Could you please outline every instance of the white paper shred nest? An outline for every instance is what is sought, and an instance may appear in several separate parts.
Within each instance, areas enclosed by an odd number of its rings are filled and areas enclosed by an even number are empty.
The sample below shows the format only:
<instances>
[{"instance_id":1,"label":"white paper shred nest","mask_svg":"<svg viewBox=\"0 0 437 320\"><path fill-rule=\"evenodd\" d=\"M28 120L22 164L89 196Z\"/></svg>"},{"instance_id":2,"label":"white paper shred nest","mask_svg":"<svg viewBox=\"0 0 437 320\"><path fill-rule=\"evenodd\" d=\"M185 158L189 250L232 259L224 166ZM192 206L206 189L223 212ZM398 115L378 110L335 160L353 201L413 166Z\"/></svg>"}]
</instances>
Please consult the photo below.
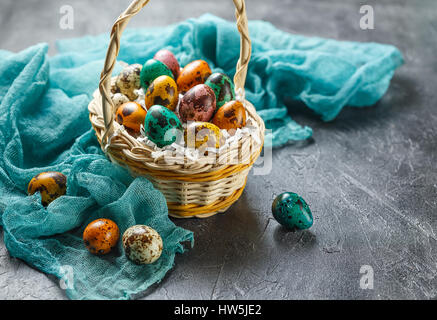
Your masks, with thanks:
<instances>
[{"instance_id":1,"label":"white paper shred nest","mask_svg":"<svg viewBox=\"0 0 437 320\"><path fill-rule=\"evenodd\" d=\"M185 157L193 162L205 156L205 151L207 151L213 155L220 153L226 150L235 143L238 143L239 139L251 136L255 145L260 145L261 141L259 134L258 126L256 122L246 111L246 126L231 133L224 129L221 130L222 137L220 149L207 147L200 149L186 147L183 137L176 142L162 148L159 147L145 135L144 128L141 124L141 135L136 139L141 143L148 146L154 150L151 155L155 160L160 158L173 159L182 159ZM139 97L134 101L138 103L145 109L145 92L143 88L134 91ZM112 135L114 136L118 135L120 130L124 130L123 126ZM178 103L175 111L179 118L179 103ZM241 101L242 100L241 96L237 94L237 100ZM187 124L183 124L184 131L186 128ZM183 95L180 95L179 102L181 101Z\"/></svg>"}]
</instances>

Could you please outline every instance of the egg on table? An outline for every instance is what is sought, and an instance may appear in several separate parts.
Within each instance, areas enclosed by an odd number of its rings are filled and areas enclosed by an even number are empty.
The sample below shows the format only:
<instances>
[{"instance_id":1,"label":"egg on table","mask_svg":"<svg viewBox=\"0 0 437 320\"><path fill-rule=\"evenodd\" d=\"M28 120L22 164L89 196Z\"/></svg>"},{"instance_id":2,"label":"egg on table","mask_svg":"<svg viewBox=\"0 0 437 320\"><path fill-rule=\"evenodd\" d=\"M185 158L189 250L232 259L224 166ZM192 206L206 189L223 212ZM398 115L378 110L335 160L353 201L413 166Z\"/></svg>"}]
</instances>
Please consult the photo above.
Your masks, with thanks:
<instances>
[{"instance_id":1,"label":"egg on table","mask_svg":"<svg viewBox=\"0 0 437 320\"><path fill-rule=\"evenodd\" d=\"M154 59L150 59L144 64L140 74L140 80L141 86L145 89L147 89L152 82L158 77L164 75L165 75L169 76L173 78L173 74L171 70L163 63L160 61Z\"/></svg>"},{"instance_id":2,"label":"egg on table","mask_svg":"<svg viewBox=\"0 0 437 320\"><path fill-rule=\"evenodd\" d=\"M216 98L216 105L218 109L228 102L235 99L235 92L234 85L230 78L226 75L222 73L214 73L209 76L205 83L207 85L212 88L215 94Z\"/></svg>"},{"instance_id":3,"label":"egg on table","mask_svg":"<svg viewBox=\"0 0 437 320\"><path fill-rule=\"evenodd\" d=\"M208 122L191 122L187 127L185 131L184 136L185 142L187 147L192 148L199 148L203 146L208 147L215 148L219 148L220 146L221 133L219 128L213 124Z\"/></svg>"},{"instance_id":4,"label":"egg on table","mask_svg":"<svg viewBox=\"0 0 437 320\"><path fill-rule=\"evenodd\" d=\"M155 105L148 109L144 124L145 135L160 148L173 143L183 134L183 129L180 121L176 114L167 108L159 105Z\"/></svg>"},{"instance_id":5,"label":"egg on table","mask_svg":"<svg viewBox=\"0 0 437 320\"><path fill-rule=\"evenodd\" d=\"M148 88L145 95L145 104L147 109L155 105L161 105L173 111L176 109L178 102L179 98L177 86L173 78L165 75L164 76L160 76L153 81Z\"/></svg>"},{"instance_id":6,"label":"egg on table","mask_svg":"<svg viewBox=\"0 0 437 320\"><path fill-rule=\"evenodd\" d=\"M92 254L101 255L109 253L116 245L119 238L119 229L117 225L114 221L107 219L97 219L88 224L83 233L83 240L86 247Z\"/></svg>"},{"instance_id":7,"label":"egg on table","mask_svg":"<svg viewBox=\"0 0 437 320\"><path fill-rule=\"evenodd\" d=\"M246 125L246 111L244 105L239 101L232 101L228 102L219 109L218 109L211 122L221 129L226 129L226 130L242 128Z\"/></svg>"},{"instance_id":8,"label":"egg on table","mask_svg":"<svg viewBox=\"0 0 437 320\"><path fill-rule=\"evenodd\" d=\"M125 67L118 76L116 81L116 85L119 89L121 93L128 97L130 100L134 100L138 98L138 94L133 91L141 88L140 79L140 75L142 67L140 64L134 64Z\"/></svg>"},{"instance_id":9,"label":"egg on table","mask_svg":"<svg viewBox=\"0 0 437 320\"><path fill-rule=\"evenodd\" d=\"M150 264L158 260L162 253L163 247L163 242L161 237L158 232L149 226L141 225L136 225L127 229L124 233L122 239L123 247L127 258L137 264Z\"/></svg>"},{"instance_id":10,"label":"egg on table","mask_svg":"<svg viewBox=\"0 0 437 320\"><path fill-rule=\"evenodd\" d=\"M308 205L303 198L301 198L298 194L290 192L286 192L281 194L276 197L272 204L272 212L274 217L279 223L287 228L292 229L296 228L301 230L310 228L313 224L313 217L310 209Z\"/></svg>"},{"instance_id":11,"label":"egg on table","mask_svg":"<svg viewBox=\"0 0 437 320\"><path fill-rule=\"evenodd\" d=\"M131 130L135 133L139 133L141 126L144 122L147 112L141 105L136 102L127 102L118 107L116 114L116 120L119 124L124 126L126 128Z\"/></svg>"},{"instance_id":12,"label":"egg on table","mask_svg":"<svg viewBox=\"0 0 437 320\"><path fill-rule=\"evenodd\" d=\"M197 60L190 63L183 68L177 80L177 84L180 92L185 93L186 92L195 86L199 84L203 84L212 73L212 72L207 62L203 60Z\"/></svg>"},{"instance_id":13,"label":"egg on table","mask_svg":"<svg viewBox=\"0 0 437 320\"><path fill-rule=\"evenodd\" d=\"M176 58L172 52L166 49L163 49L158 51L155 55L153 59L157 60L165 64L171 71L173 75L174 79L177 79L180 73L180 67L179 63Z\"/></svg>"},{"instance_id":14,"label":"egg on table","mask_svg":"<svg viewBox=\"0 0 437 320\"><path fill-rule=\"evenodd\" d=\"M195 86L185 93L180 101L179 112L180 117L183 122L192 121L196 121L207 122L211 119L214 114L216 110L216 100L214 92L210 87L204 84L200 84Z\"/></svg>"},{"instance_id":15,"label":"egg on table","mask_svg":"<svg viewBox=\"0 0 437 320\"><path fill-rule=\"evenodd\" d=\"M28 194L31 195L36 192L40 192L41 198L41 202L44 207L48 205L57 198L63 195L65 195L67 187L67 179L65 175L59 172L54 172L44 172L39 174L32 178L28 185Z\"/></svg>"}]
</instances>

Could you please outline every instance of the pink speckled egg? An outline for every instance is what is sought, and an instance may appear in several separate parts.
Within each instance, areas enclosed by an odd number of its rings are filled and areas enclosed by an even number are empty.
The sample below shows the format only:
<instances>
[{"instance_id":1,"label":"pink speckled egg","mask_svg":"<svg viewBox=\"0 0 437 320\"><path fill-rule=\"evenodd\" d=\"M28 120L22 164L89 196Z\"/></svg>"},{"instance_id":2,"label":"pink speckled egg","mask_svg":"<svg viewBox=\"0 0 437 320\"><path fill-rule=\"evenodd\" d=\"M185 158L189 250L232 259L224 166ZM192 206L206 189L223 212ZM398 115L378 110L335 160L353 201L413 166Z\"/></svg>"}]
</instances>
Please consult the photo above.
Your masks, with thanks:
<instances>
[{"instance_id":1,"label":"pink speckled egg","mask_svg":"<svg viewBox=\"0 0 437 320\"><path fill-rule=\"evenodd\" d=\"M155 54L154 59L159 61L163 63L170 69L173 74L175 80L177 79L180 73L180 66L176 58L172 52L166 49L161 49L163 50L160 50Z\"/></svg>"},{"instance_id":2,"label":"pink speckled egg","mask_svg":"<svg viewBox=\"0 0 437 320\"><path fill-rule=\"evenodd\" d=\"M179 113L180 117L183 122L192 121L196 121L207 122L211 119L215 112L216 108L216 99L214 91L208 86L204 84L199 84L190 89L182 98L180 102Z\"/></svg>"}]
</instances>

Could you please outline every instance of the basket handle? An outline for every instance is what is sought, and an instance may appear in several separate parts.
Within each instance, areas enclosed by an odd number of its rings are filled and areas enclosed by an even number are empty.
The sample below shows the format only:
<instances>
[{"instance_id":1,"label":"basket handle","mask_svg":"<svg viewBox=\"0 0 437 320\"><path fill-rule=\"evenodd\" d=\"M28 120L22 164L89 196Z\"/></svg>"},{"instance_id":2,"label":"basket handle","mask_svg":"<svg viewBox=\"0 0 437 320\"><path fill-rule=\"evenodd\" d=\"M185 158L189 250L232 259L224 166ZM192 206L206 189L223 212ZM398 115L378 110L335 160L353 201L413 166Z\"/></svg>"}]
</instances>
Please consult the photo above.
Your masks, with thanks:
<instances>
[{"instance_id":1,"label":"basket handle","mask_svg":"<svg viewBox=\"0 0 437 320\"><path fill-rule=\"evenodd\" d=\"M102 98L103 115L105 127L105 133L101 140L105 147L108 142L108 137L112 136L113 132L114 105L111 98L110 89L112 73L119 53L121 36L131 18L139 12L151 0L133 0L129 6L119 17L114 24L112 28L109 45L102 73L100 79L99 88ZM240 57L237 64L234 79L235 88L244 98L244 88L246 77L248 64L250 60L251 52L251 41L249 35L245 4L244 0L233 0L236 10L237 26L241 37L240 44Z\"/></svg>"}]
</instances>

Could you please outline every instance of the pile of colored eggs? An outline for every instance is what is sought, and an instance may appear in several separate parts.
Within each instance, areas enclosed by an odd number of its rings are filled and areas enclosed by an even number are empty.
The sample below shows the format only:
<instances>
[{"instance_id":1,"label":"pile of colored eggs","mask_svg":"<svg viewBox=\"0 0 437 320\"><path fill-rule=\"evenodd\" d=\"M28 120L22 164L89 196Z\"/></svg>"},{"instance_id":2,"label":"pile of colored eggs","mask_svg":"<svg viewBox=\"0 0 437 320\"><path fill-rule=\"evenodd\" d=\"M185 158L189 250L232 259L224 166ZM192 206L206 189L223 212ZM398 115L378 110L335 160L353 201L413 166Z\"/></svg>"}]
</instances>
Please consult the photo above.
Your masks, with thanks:
<instances>
[{"instance_id":1,"label":"pile of colored eggs","mask_svg":"<svg viewBox=\"0 0 437 320\"><path fill-rule=\"evenodd\" d=\"M127 229L124 233L122 238L122 242L126 257L137 264L150 264L158 260L162 253L163 247L163 242L161 237L157 231L148 226L142 225L136 225ZM111 220L102 218L93 221L86 226L82 236L85 246L91 254L100 255L104 255L109 253L117 244L120 236L120 232L116 223ZM28 194L31 195L40 191L42 205L47 206L53 201L66 193L67 187L67 177L63 174L59 172L43 172L32 178L28 185Z\"/></svg>"},{"instance_id":2,"label":"pile of colored eggs","mask_svg":"<svg viewBox=\"0 0 437 320\"><path fill-rule=\"evenodd\" d=\"M205 146L218 148L220 144L221 130L235 130L246 126L246 112L243 104L236 100L234 85L231 79L223 73L212 73L211 68L205 60L195 60L188 64L182 69L173 53L165 49L157 52L153 58L145 62L143 66L136 64L130 65L124 68L117 78L113 87L113 103L117 107L115 120L127 129L130 134L137 136L141 134L141 126L144 127L144 134L160 148L176 142L178 135L178 131L184 130L186 146L198 148ZM145 100L138 104L138 91L142 88L145 92ZM187 132L188 128L192 129L191 134Z\"/></svg>"}]
</instances>

